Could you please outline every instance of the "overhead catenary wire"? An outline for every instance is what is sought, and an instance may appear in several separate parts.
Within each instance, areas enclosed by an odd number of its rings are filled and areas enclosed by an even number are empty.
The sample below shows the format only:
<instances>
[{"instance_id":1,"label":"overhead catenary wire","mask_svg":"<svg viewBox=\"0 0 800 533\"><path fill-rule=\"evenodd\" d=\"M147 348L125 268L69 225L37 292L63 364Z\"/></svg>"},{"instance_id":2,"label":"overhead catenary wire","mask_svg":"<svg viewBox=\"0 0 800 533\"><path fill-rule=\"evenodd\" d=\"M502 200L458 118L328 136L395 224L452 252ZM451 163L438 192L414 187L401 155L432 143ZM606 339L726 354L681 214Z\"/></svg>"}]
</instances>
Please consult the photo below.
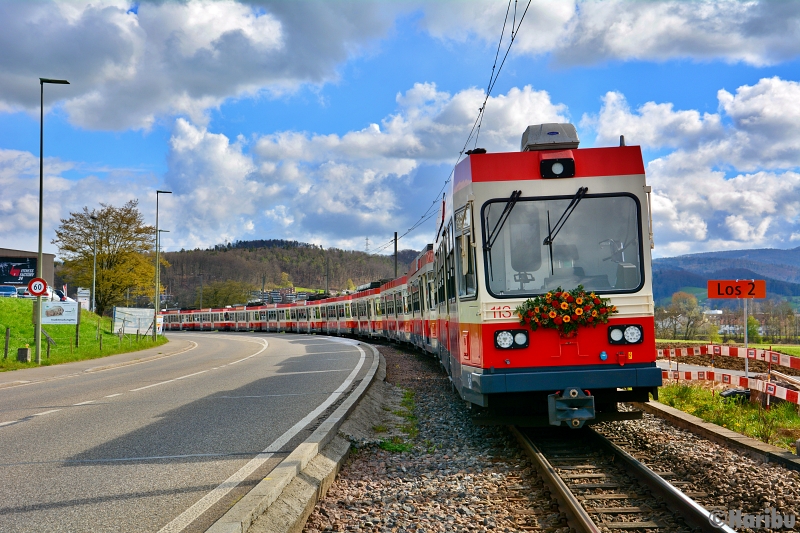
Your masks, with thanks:
<instances>
[{"instance_id":1,"label":"overhead catenary wire","mask_svg":"<svg viewBox=\"0 0 800 533\"><path fill-rule=\"evenodd\" d=\"M498 68L497 63L508 23L512 0L509 0L491 72L484 99L467 138L462 148L459 152L455 162L446 180L430 205L414 224L398 237L398 240L411 233L436 214L430 212L439 203L442 194L452 179L456 168L471 142L474 138L474 146L476 148L487 104L512 47L531 4L532 0L529 0L517 23L517 8L518 0L513 0L514 6L509 42ZM392 239L372 249L374 254L379 253L396 242Z\"/></svg>"}]
</instances>

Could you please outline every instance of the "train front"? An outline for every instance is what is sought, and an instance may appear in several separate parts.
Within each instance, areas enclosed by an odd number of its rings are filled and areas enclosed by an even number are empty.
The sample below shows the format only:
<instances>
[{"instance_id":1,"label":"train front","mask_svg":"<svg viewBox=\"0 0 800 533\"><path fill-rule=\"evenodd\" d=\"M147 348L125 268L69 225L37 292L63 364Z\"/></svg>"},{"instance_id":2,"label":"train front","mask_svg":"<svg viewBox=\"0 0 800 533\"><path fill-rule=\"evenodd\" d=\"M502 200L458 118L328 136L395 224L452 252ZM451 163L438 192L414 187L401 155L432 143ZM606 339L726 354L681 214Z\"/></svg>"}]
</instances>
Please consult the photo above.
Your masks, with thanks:
<instances>
[{"instance_id":1,"label":"train front","mask_svg":"<svg viewBox=\"0 0 800 533\"><path fill-rule=\"evenodd\" d=\"M458 165L453 185L452 239L455 285L473 285L471 293L461 289L450 313L451 324L458 323L458 343L450 343L451 373L462 397L471 402L505 414L546 417L547 424L580 427L588 420L614 419L618 401L645 401L663 382L656 364L651 268L652 226L649 209L649 193L639 146L579 149L577 133L571 124L547 124L529 127L523 136L521 153L474 153Z\"/></svg>"}]
</instances>

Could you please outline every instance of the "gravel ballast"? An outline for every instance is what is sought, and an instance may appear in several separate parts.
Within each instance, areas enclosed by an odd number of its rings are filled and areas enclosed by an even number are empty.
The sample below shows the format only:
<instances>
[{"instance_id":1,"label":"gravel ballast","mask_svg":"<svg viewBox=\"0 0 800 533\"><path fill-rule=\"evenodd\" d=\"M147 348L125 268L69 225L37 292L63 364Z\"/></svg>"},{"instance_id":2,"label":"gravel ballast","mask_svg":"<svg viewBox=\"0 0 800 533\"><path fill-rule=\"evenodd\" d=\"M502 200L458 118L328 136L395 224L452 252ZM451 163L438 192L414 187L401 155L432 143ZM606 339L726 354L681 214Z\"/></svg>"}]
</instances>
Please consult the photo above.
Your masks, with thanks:
<instances>
[{"instance_id":1,"label":"gravel ballast","mask_svg":"<svg viewBox=\"0 0 800 533\"><path fill-rule=\"evenodd\" d=\"M474 426L466 403L453 393L448 379L433 357L382 345L379 350L386 360L386 382L401 389L394 397L413 398L412 415L394 405L387 408L399 415L399 424L406 432L398 446L410 445L410 451L388 451L368 439L361 439L326 495L319 501L305 526L305 533L340 532L420 533L439 532L497 532L536 531L568 533L566 519L513 436L504 426ZM745 513L762 513L766 506L785 514L800 511L800 476L797 472L759 461L674 426L647 413L642 420L594 425L604 434L625 440L624 449L649 459L644 461L656 470L674 472L676 480L688 481L681 490L707 494L698 502L712 509L741 510ZM388 434L393 428L380 428L376 435Z\"/></svg>"},{"instance_id":2,"label":"gravel ballast","mask_svg":"<svg viewBox=\"0 0 800 533\"><path fill-rule=\"evenodd\" d=\"M468 407L451 389L449 380L432 357L399 350L395 347L383 346L378 348L386 360L387 382L404 390L406 399L413 395L413 419L404 412L406 424L404 442L413 446L409 452L390 452L372 444L355 450L324 498L317 504L304 529L306 533L331 532L462 532L495 531L499 532L538 531L567 533L566 520L514 438L505 427L480 427L472 424Z\"/></svg>"}]
</instances>

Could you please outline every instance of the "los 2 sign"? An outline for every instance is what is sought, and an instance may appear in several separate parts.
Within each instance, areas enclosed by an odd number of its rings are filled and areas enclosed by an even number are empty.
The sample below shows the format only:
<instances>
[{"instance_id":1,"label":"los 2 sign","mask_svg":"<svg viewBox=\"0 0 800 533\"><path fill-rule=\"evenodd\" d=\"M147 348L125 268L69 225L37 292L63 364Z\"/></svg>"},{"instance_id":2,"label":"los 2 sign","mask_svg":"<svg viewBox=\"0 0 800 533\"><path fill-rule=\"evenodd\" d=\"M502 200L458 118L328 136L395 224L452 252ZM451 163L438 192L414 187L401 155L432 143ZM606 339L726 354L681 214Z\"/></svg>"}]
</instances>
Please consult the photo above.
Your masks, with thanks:
<instances>
[{"instance_id":1,"label":"los 2 sign","mask_svg":"<svg viewBox=\"0 0 800 533\"><path fill-rule=\"evenodd\" d=\"M707 292L708 298L719 299L735 299L739 298L760 299L766 298L766 284L765 280L709 280L707 283Z\"/></svg>"}]
</instances>

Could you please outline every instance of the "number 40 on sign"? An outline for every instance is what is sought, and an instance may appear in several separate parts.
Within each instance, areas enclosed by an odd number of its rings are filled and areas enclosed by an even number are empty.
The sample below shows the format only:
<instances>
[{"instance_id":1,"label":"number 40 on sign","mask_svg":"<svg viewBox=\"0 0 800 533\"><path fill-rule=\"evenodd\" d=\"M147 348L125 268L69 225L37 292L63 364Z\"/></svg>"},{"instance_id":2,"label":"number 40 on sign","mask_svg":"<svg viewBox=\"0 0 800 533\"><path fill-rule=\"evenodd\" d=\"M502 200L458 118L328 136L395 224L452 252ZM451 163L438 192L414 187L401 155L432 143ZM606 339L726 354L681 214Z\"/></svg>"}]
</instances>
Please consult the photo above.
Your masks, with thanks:
<instances>
[{"instance_id":1,"label":"number 40 on sign","mask_svg":"<svg viewBox=\"0 0 800 533\"><path fill-rule=\"evenodd\" d=\"M766 284L765 280L709 280L707 283L707 290L708 298L719 299L738 299L742 298L753 299L762 299L766 298Z\"/></svg>"}]
</instances>

